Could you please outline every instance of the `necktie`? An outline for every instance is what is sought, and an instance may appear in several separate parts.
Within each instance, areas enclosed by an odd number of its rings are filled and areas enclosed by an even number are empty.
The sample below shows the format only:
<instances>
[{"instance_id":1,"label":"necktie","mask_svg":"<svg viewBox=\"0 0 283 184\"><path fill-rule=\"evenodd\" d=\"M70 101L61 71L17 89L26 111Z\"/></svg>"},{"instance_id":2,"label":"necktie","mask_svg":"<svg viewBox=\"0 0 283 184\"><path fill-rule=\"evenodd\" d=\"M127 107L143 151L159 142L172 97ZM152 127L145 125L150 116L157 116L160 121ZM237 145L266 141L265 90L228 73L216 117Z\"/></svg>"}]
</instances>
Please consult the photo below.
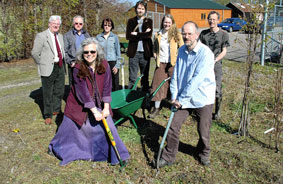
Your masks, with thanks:
<instances>
[{"instance_id":1,"label":"necktie","mask_svg":"<svg viewBox=\"0 0 283 184\"><path fill-rule=\"evenodd\" d=\"M57 38L56 33L54 34L55 38L55 42L58 55L59 59L59 67L62 67L63 63L62 59L62 55L61 51Z\"/></svg>"}]
</instances>

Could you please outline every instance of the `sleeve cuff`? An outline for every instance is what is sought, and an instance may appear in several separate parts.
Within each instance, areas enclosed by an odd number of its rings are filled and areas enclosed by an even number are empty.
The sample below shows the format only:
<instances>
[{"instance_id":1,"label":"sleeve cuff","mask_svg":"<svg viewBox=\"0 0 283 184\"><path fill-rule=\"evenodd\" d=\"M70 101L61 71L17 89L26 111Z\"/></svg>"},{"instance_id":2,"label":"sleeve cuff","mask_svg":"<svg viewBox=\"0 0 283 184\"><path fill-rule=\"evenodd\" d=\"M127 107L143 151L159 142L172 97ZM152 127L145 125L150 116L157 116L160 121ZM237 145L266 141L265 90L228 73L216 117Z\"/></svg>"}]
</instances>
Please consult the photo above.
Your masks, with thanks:
<instances>
[{"instance_id":1,"label":"sleeve cuff","mask_svg":"<svg viewBox=\"0 0 283 184\"><path fill-rule=\"evenodd\" d=\"M90 109L95 107L95 106L94 102L88 102L84 104L84 108L86 108Z\"/></svg>"},{"instance_id":2,"label":"sleeve cuff","mask_svg":"<svg viewBox=\"0 0 283 184\"><path fill-rule=\"evenodd\" d=\"M106 97L102 97L102 101L105 103L110 103L112 100L111 96L104 96Z\"/></svg>"}]
</instances>

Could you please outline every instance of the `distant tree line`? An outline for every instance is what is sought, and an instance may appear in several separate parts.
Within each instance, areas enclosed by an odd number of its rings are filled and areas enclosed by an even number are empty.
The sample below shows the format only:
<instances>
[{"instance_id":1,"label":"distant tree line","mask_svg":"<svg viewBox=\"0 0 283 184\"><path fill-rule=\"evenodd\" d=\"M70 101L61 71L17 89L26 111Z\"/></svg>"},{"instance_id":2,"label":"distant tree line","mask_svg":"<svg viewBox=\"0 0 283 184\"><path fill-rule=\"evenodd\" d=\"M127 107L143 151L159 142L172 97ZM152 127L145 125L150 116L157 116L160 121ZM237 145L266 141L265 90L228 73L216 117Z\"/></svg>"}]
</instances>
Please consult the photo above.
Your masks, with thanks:
<instances>
[{"instance_id":1,"label":"distant tree line","mask_svg":"<svg viewBox=\"0 0 283 184\"><path fill-rule=\"evenodd\" d=\"M2 0L0 2L0 62L6 61L7 62L13 59L21 59L30 57L34 39L36 33L40 32L48 28L48 20L51 15L59 15L62 17L61 34L67 32L72 26L72 18L76 15L82 15L85 19L85 24L84 28L92 35L95 35L101 31L100 24L103 19L107 17L112 18L115 23L115 27L121 26L125 30L124 26L126 23L128 16L127 10L133 5L127 1L121 2L118 0L63 0L61 1L55 0Z\"/></svg>"}]
</instances>

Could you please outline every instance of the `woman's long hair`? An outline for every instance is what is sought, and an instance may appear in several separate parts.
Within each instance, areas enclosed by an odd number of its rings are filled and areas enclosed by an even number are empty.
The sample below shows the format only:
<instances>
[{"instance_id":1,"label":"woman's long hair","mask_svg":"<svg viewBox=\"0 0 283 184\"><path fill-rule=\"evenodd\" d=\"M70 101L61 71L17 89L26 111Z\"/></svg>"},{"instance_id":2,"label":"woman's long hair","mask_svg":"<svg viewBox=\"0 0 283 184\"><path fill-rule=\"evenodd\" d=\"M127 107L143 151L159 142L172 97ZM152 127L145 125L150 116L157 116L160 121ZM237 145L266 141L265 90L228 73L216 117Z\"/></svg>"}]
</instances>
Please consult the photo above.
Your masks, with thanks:
<instances>
[{"instance_id":1,"label":"woman's long hair","mask_svg":"<svg viewBox=\"0 0 283 184\"><path fill-rule=\"evenodd\" d=\"M105 55L103 50L96 38L92 37L85 39L81 44L81 46L78 50L76 55L77 61L80 65L79 71L78 73L78 77L81 78L89 77L92 80L91 74L90 74L87 62L85 60L83 55L84 47L91 44L95 44L96 46L96 51L97 56L95 62L95 71L93 72L97 73L96 72L100 74L105 73L106 69L104 65L103 64L103 60L105 60Z\"/></svg>"},{"instance_id":2,"label":"woman's long hair","mask_svg":"<svg viewBox=\"0 0 283 184\"><path fill-rule=\"evenodd\" d=\"M161 30L164 29L164 24L163 26L165 19L166 18L170 18L172 20L172 24L168 32L168 42L169 40L169 43L172 38L176 41L174 42L179 42L180 40L179 35L178 37L179 32L176 25L175 21L172 15L170 14L165 14L162 20L160 28Z\"/></svg>"}]
</instances>

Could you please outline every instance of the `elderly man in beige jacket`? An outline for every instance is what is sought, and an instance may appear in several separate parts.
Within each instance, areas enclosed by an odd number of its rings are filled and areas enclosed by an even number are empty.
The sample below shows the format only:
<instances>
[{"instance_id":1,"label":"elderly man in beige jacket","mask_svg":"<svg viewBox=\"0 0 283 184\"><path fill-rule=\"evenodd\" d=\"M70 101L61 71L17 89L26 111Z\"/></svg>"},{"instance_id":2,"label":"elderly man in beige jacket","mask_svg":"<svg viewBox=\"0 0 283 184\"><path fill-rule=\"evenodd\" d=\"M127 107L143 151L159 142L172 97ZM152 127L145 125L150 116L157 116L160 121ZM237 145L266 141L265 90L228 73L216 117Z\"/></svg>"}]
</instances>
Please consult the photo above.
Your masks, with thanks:
<instances>
[{"instance_id":1,"label":"elderly man in beige jacket","mask_svg":"<svg viewBox=\"0 0 283 184\"><path fill-rule=\"evenodd\" d=\"M43 113L45 121L45 124L51 124L53 115L58 115L61 111L61 103L64 95L65 83L65 72L64 51L64 47L63 36L58 33L61 23L61 17L56 15L52 15L49 20L49 28L42 32L37 34L35 39L34 44L32 51L32 56L34 60L38 67L38 72L41 77L43 97L43 104L44 108Z\"/></svg>"}]
</instances>

